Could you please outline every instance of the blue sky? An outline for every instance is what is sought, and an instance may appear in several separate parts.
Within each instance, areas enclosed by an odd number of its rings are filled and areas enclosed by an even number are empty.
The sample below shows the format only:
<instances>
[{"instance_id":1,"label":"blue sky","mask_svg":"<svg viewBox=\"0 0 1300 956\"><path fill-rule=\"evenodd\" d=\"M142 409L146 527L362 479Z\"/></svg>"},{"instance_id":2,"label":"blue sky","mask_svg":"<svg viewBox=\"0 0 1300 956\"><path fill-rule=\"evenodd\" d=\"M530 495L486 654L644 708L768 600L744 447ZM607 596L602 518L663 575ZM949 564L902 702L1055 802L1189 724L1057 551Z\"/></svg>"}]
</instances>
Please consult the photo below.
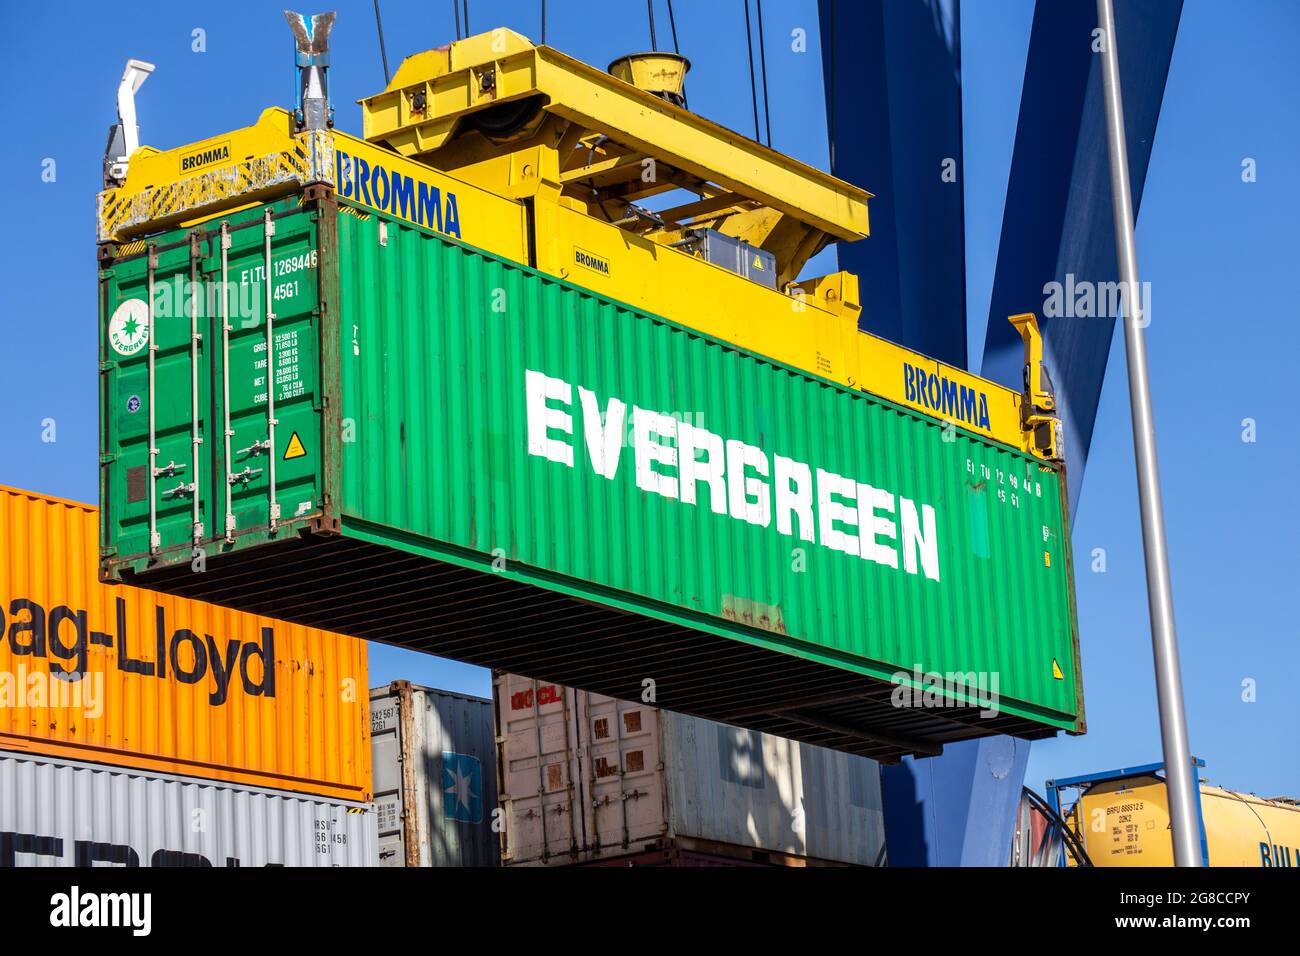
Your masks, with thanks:
<instances>
[{"instance_id":1,"label":"blue sky","mask_svg":"<svg viewBox=\"0 0 1300 956\"><path fill-rule=\"evenodd\" d=\"M1300 748L1293 702L1300 679L1295 577L1300 569L1300 510L1293 487L1300 468L1300 428L1291 409L1300 339L1294 284L1300 253L1300 131L1293 98L1300 87L1300 6L1287 0L1186 1L1138 229L1140 267L1153 289L1149 352L1192 745L1213 780L1239 790L1300 796ZM109 20L101 3L0 6L0 86L9 91L0 173L7 190L0 250L5 339L0 351L0 482L93 502L97 494L94 202L107 127L114 119L114 92L127 56L158 65L138 98L143 141L166 148L251 122L265 105L290 103L293 92L290 40L276 3L118 5ZM1116 336L1074 535L1089 735L1035 743L1027 781L1160 759L1122 340ZM972 355L983 339L1033 6L1032 0L965 0L963 17L968 283ZM827 165L815 0L765 2L773 145L817 166ZM681 48L694 61L688 84L693 109L740 131L753 131L742 9L740 3L675 3ZM594 64L649 45L641 0L605 0L598 19L586 0L549 0L548 42ZM340 128L360 132L359 98L383 87L371 2L338 2L331 84ZM374 644L371 683L399 678L486 695L486 671ZM390 60L445 42L452 34L451 4L382 2ZM471 28L505 25L538 38L538 0L470 0ZM1257 161L1258 181L1243 184L1240 165L1247 156ZM1089 570L1095 548L1106 549L1106 573ZM790 49L794 29L807 30L807 53ZM1244 417L1257 421L1255 443L1241 441ZM46 418L56 420L56 442L40 440ZM659 42L668 43L667 13L659 3ZM823 253L812 272L833 269L833 253ZM1255 681L1255 702L1242 701L1244 680ZM204 31L205 52L193 52L195 29ZM42 181L48 158L55 161L55 181Z\"/></svg>"}]
</instances>

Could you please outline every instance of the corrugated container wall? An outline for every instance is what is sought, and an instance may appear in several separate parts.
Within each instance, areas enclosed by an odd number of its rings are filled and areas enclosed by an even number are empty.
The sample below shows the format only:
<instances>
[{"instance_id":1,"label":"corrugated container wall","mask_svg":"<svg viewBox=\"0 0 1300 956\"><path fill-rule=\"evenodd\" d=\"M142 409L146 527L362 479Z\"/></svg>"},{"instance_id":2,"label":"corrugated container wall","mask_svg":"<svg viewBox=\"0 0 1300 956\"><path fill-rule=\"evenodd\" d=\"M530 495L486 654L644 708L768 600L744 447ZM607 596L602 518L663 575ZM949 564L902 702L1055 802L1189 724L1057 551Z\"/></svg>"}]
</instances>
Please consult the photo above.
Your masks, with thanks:
<instances>
[{"instance_id":1,"label":"corrugated container wall","mask_svg":"<svg viewBox=\"0 0 1300 956\"><path fill-rule=\"evenodd\" d=\"M0 486L0 748L361 801L370 799L370 764L366 696L368 682L366 643L355 638L130 587L102 584L97 577L99 526L94 507Z\"/></svg>"},{"instance_id":2,"label":"corrugated container wall","mask_svg":"<svg viewBox=\"0 0 1300 956\"><path fill-rule=\"evenodd\" d=\"M508 674L493 678L499 737L498 762L506 827L506 865L565 865L640 855L659 850L751 862L776 862L778 857L824 863L879 865L886 860L878 764L872 760L727 725Z\"/></svg>"},{"instance_id":3,"label":"corrugated container wall","mask_svg":"<svg viewBox=\"0 0 1300 956\"><path fill-rule=\"evenodd\" d=\"M121 865L130 866L370 866L375 861L373 826L365 805L349 802L24 754L0 753L0 867Z\"/></svg>"},{"instance_id":4,"label":"corrugated container wall","mask_svg":"<svg viewBox=\"0 0 1300 956\"><path fill-rule=\"evenodd\" d=\"M108 574L153 587L635 700L650 677L664 707L874 757L935 753L947 742L1003 732L1034 737L1084 729L1068 529L1060 469L922 414L786 366L387 216L357 209L324 194L229 214L229 248L222 248L220 222L157 237L154 256L124 251L101 270L104 431L102 482ZM194 302L208 347L198 351L198 420L193 420L191 323L159 319L154 354L122 330L148 311L148 291L197 274L207 283ZM203 436L199 501L157 497L151 519L148 417L138 411L152 361L159 378L158 461L189 460L192 428ZM224 349L211 285L224 269L240 279L240 320ZM188 571L194 528L219 529L234 521L234 544L214 547L202 576ZM257 275L273 278L274 333L269 344ZM266 349L275 350L274 416L266 387ZM266 456L246 451L273 437L274 482ZM235 433L228 459L221 429L227 416ZM370 570L364 591L354 585L358 563ZM207 489L231 486L232 504ZM946 693L928 699L936 673Z\"/></svg>"},{"instance_id":5,"label":"corrugated container wall","mask_svg":"<svg viewBox=\"0 0 1300 956\"><path fill-rule=\"evenodd\" d=\"M394 866L497 866L500 858L500 837L493 829L493 813L498 803L492 701L397 681L370 691L373 771L380 865Z\"/></svg>"}]
</instances>

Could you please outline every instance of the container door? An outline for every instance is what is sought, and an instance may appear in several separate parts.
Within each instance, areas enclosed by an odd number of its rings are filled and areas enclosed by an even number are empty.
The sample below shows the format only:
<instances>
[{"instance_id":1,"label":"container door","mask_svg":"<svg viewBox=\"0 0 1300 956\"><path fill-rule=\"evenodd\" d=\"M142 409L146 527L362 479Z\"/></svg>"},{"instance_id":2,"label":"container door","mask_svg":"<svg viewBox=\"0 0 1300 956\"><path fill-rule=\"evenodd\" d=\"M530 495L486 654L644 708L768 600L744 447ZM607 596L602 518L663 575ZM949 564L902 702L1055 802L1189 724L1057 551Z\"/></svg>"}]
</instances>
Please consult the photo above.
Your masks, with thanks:
<instances>
[{"instance_id":1,"label":"container door","mask_svg":"<svg viewBox=\"0 0 1300 956\"><path fill-rule=\"evenodd\" d=\"M192 563L196 544L207 548L243 536L273 538L287 533L287 523L314 515L320 508L321 436L319 374L320 267L315 211L298 210L296 198L161 236L140 253L116 259L101 275L102 466L103 539L119 563Z\"/></svg>"},{"instance_id":2,"label":"container door","mask_svg":"<svg viewBox=\"0 0 1300 956\"><path fill-rule=\"evenodd\" d=\"M381 866L402 867L406 865L404 830L403 740L400 713L400 698L393 693L371 698L371 738L374 798L378 848L378 861Z\"/></svg>"},{"instance_id":3,"label":"container door","mask_svg":"<svg viewBox=\"0 0 1300 956\"><path fill-rule=\"evenodd\" d=\"M573 691L581 718L574 723L580 728L579 770L589 792L586 842L600 857L635 851L662 838L667 832L663 767L660 743L660 714L656 708L579 691Z\"/></svg>"},{"instance_id":4,"label":"container door","mask_svg":"<svg viewBox=\"0 0 1300 956\"><path fill-rule=\"evenodd\" d=\"M218 357L215 376L228 418L221 427L229 430L229 440L213 440L212 455L220 487L230 492L217 506L223 520L215 535L231 538L246 534L275 536L285 523L319 511L319 481L322 427L315 406L319 401L319 262L314 215L296 214L268 221L265 217L231 233L225 266L230 304L227 339L213 345ZM218 247L210 264L220 279L221 251Z\"/></svg>"},{"instance_id":5,"label":"container door","mask_svg":"<svg viewBox=\"0 0 1300 956\"><path fill-rule=\"evenodd\" d=\"M582 778L577 772L575 727L570 706L575 693L564 687L514 675L497 674L495 686L501 754L500 766L502 790L500 799L506 811L507 841L505 864L528 863L563 864L577 862L584 852Z\"/></svg>"},{"instance_id":6,"label":"container door","mask_svg":"<svg viewBox=\"0 0 1300 956\"><path fill-rule=\"evenodd\" d=\"M110 502L119 528L110 538L120 551L143 554L170 548L188 549L211 529L212 483L205 467L206 450L201 442L212 434L210 329L212 323L200 270L202 247L179 236L182 240L163 247L152 246L104 274L101 367L103 374L101 427L105 429L106 501Z\"/></svg>"}]
</instances>

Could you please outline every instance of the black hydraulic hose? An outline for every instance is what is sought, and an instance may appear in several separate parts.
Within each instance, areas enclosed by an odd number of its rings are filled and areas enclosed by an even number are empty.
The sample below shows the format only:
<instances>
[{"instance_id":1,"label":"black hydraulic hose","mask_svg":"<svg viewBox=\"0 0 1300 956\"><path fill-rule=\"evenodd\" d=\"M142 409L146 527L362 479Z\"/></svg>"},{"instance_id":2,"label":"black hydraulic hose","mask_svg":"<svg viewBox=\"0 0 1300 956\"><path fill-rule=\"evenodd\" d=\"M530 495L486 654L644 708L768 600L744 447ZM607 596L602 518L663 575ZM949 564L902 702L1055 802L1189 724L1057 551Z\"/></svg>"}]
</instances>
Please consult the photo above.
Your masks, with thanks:
<instances>
[{"instance_id":1,"label":"black hydraulic hose","mask_svg":"<svg viewBox=\"0 0 1300 956\"><path fill-rule=\"evenodd\" d=\"M1060 829L1064 841L1074 857L1078 865L1091 867L1093 864L1078 837L1058 813L1051 808L1043 798L1030 788L1024 787L1022 791L1032 805L1046 816L1050 822Z\"/></svg>"}]
</instances>

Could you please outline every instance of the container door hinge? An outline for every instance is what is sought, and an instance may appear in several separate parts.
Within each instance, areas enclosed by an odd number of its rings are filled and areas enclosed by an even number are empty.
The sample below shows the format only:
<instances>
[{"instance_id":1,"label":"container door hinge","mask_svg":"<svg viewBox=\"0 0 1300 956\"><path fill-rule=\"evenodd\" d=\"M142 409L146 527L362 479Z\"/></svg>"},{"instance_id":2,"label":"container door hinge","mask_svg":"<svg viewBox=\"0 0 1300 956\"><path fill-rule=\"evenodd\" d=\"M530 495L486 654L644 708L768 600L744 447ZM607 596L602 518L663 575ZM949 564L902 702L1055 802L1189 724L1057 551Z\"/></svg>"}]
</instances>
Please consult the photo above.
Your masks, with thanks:
<instances>
[{"instance_id":1,"label":"container door hinge","mask_svg":"<svg viewBox=\"0 0 1300 956\"><path fill-rule=\"evenodd\" d=\"M99 460L101 465L107 465L112 464L118 461L119 457L118 453L101 453Z\"/></svg>"}]
</instances>

